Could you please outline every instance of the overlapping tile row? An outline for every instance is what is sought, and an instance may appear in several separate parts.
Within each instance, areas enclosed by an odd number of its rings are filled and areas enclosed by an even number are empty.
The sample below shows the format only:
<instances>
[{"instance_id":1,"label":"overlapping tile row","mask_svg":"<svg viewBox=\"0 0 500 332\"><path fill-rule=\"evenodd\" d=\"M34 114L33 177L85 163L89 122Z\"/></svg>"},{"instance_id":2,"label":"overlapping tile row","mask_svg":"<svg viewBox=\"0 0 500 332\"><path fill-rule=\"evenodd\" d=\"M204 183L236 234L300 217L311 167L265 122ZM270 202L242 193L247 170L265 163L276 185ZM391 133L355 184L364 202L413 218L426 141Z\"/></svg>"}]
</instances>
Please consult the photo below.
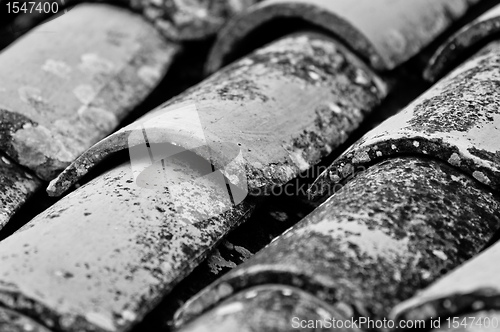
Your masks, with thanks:
<instances>
[{"instance_id":1,"label":"overlapping tile row","mask_svg":"<svg viewBox=\"0 0 500 332\"><path fill-rule=\"evenodd\" d=\"M249 55L115 134L102 141L85 153L52 183L49 190L52 194L61 194L98 162L117 151L130 150L131 161L109 171L64 198L0 244L0 288L2 306L23 313L54 330L125 331L131 328L233 228L246 219L254 205L253 199L244 197L246 190L255 195L264 194L294 178L341 144L363 119L387 94L389 87L374 71L334 39L314 33L303 32L284 38ZM193 169L188 160L206 160L203 169ZM182 185L173 178L163 179L165 171L169 174L181 173ZM244 169L243 176L233 176L238 169ZM199 121L202 131L192 129ZM421 25L425 25L427 16L423 15Z\"/></svg>"},{"instance_id":2,"label":"overlapping tile row","mask_svg":"<svg viewBox=\"0 0 500 332\"><path fill-rule=\"evenodd\" d=\"M241 151L249 192L256 195L268 193L274 186L282 185L317 163L345 140L364 118L388 93L388 85L365 64L334 40L316 33L302 33L281 40L257 51L226 69L218 72L200 84L149 113L143 118L104 139L84 153L52 182L48 190L53 195L60 195L96 164L113 153L143 144L142 134L137 136L131 134L146 128L150 144L174 143L186 149L192 149L207 144L211 149L198 149L197 153L220 169L226 166L231 144ZM193 119L179 111L178 119L170 112L179 105L191 105L196 114ZM202 138L187 127L199 120L203 128Z\"/></svg>"},{"instance_id":3,"label":"overlapping tile row","mask_svg":"<svg viewBox=\"0 0 500 332\"><path fill-rule=\"evenodd\" d=\"M282 39L247 56L129 126L105 139L85 153L50 185L49 191L56 196L65 191L99 161L115 152L129 150L132 161L114 168L72 193L38 216L18 232L0 243L0 302L4 308L23 314L51 329L66 331L127 331L135 324L233 228L245 220L254 207L253 198L245 198L246 190L255 195L264 194L297 176L341 144L363 119L387 94L389 87L376 73L337 41L316 33L302 32ZM456 173L457 179L446 177L441 186L453 186L474 196L479 205L461 211L469 217L475 212L489 216L492 198L471 182L466 190L463 183L468 181ZM417 24L422 27L451 8L458 14L465 11L465 1L453 1L431 13L422 7ZM385 51L384 59L401 59L386 66L390 69L415 53L417 48L401 57L399 48L392 46ZM447 20L424 38L418 49L424 46L452 21ZM381 26L380 33L407 33L406 26L400 23L395 31L393 25ZM478 237L487 237L496 221L493 215ZM195 169L189 161L194 159L204 165ZM428 166L432 171L440 172L439 166ZM165 174L176 174L179 178L165 178ZM244 170L242 177L233 175L240 169ZM192 129L199 121L201 130ZM408 7L407 17L415 9ZM383 69L373 61L374 68Z\"/></svg>"},{"instance_id":4,"label":"overlapping tile row","mask_svg":"<svg viewBox=\"0 0 500 332\"><path fill-rule=\"evenodd\" d=\"M432 331L439 331L494 331L500 329L500 321L499 310L500 302L498 297L500 289L498 282L496 263L500 255L500 246L497 242L476 257L471 259L434 283L414 297L398 305L393 311L392 316L397 320L412 319L439 322L440 327ZM495 7L478 19L458 32L443 45L433 58L426 73L429 79L440 74L458 58L450 52L454 49L465 54L489 41L475 56L480 58L487 59L480 63L481 67L488 65L490 74L489 78L493 84L498 80L498 57L500 42L492 39L497 39L498 26L500 14L499 7ZM486 131L480 134L485 136L485 141L491 145L490 151L496 151L496 163L500 152L500 141L497 126L496 131ZM498 114L492 114L488 116L490 122L498 121ZM487 96L485 91L479 90L477 94ZM492 107L496 104L485 103L484 107ZM482 74L487 79L488 73ZM476 115L479 119L482 114ZM488 96L494 99L496 96Z\"/></svg>"},{"instance_id":5,"label":"overlapping tile row","mask_svg":"<svg viewBox=\"0 0 500 332\"><path fill-rule=\"evenodd\" d=\"M0 198L0 228L5 225L13 214L22 207L28 197L41 188L44 180L49 180L84 150L111 132L130 111L141 103L163 77L182 45L169 41L152 25L139 16L126 9L103 4L84 4L73 8L68 14L32 30L0 54L0 93L1 97L0 116L0 139L1 143L0 182L2 194ZM37 319L43 317L50 321L51 314L43 312L34 320L23 315L22 311L30 312L44 309L36 304L16 300L15 311L7 309L12 302L2 297L1 331L22 331L45 330ZM227 11L223 8L228 2L221 2L219 9L226 15ZM238 2L232 1L231 5L241 9ZM58 258L59 251L53 257Z\"/></svg>"},{"instance_id":6,"label":"overlapping tile row","mask_svg":"<svg viewBox=\"0 0 500 332\"><path fill-rule=\"evenodd\" d=\"M256 309L241 300L239 306L232 306L236 314L220 314L226 302L253 287L271 284L288 285L299 288L332 305L348 308L349 317L371 317L381 319L388 317L392 307L439 277L477 254L488 242L500 225L497 166L500 148L497 107L499 97L495 88L498 83L498 42L491 42L401 112L367 134L338 158L313 187L314 194L333 194L324 204L248 261L219 279L185 304L176 314L176 325L183 331L205 331L204 321L230 321L234 315L252 316ZM436 318L441 310L446 311L442 316L464 313L455 309L456 293L453 298L440 299L438 303L426 303L401 315L400 319ZM467 295L463 297L469 306L476 306L477 311L497 308L488 308ZM249 329L258 330L260 322L256 319ZM222 322L219 329L211 325L211 331L225 331ZM445 287L440 282L433 290L441 290ZM490 273L485 279L496 280ZM459 308L464 299L457 302Z\"/></svg>"},{"instance_id":7,"label":"overlapping tile row","mask_svg":"<svg viewBox=\"0 0 500 332\"><path fill-rule=\"evenodd\" d=\"M334 40L314 33L301 33L280 40L239 61L98 144L107 153L113 150L130 149L131 161L111 170L65 197L0 244L0 291L3 305L13 310L18 310L56 330L125 331L135 324L178 282L193 269L223 236L247 217L254 204L251 198L233 194L250 189L256 193L284 183L298 174L340 144L362 119L386 94L385 84L367 66ZM239 166L243 166L243 178L235 177ZM194 158L197 169L190 168L189 158ZM177 154L167 159L170 148ZM196 131L197 120L203 135ZM200 169L203 160L207 160L205 169ZM179 174L182 181L176 182L175 174ZM92 151L81 158L95 155ZM84 173L76 168L76 176Z\"/></svg>"},{"instance_id":8,"label":"overlapping tile row","mask_svg":"<svg viewBox=\"0 0 500 332\"><path fill-rule=\"evenodd\" d=\"M341 182L357 168L364 167L386 158L403 154L419 155L423 157L438 159L455 167L496 191L500 188L500 132L498 128L500 124L500 95L497 86L499 80L498 67L500 42L494 41L483 48L471 58L441 80L402 111L366 134L354 144L323 173L313 185L312 194L318 195Z\"/></svg>"},{"instance_id":9,"label":"overlapping tile row","mask_svg":"<svg viewBox=\"0 0 500 332\"><path fill-rule=\"evenodd\" d=\"M454 21L463 16L467 9L480 1L476 0L414 1L416 2L386 0L378 1L362 0L353 5L352 1L346 0L339 1L321 0L266 0L243 12L223 27L207 65L207 71L212 72L231 61L260 29L272 34L274 29L287 24L287 20L295 19L293 25L297 25L297 20L301 20L313 26L322 28L334 35L365 59L375 70L388 70L393 69L418 53L451 25Z\"/></svg>"},{"instance_id":10,"label":"overlapping tile row","mask_svg":"<svg viewBox=\"0 0 500 332\"><path fill-rule=\"evenodd\" d=\"M139 16L124 9L101 4L90 5L86 4L76 8L69 13L30 32L0 54L0 148L9 158L2 157L2 207L1 228L34 191L41 188L41 181L35 178L50 180L87 148L111 132L126 115L145 98L161 79L178 50L178 46L164 40L156 30Z\"/></svg>"}]
</instances>

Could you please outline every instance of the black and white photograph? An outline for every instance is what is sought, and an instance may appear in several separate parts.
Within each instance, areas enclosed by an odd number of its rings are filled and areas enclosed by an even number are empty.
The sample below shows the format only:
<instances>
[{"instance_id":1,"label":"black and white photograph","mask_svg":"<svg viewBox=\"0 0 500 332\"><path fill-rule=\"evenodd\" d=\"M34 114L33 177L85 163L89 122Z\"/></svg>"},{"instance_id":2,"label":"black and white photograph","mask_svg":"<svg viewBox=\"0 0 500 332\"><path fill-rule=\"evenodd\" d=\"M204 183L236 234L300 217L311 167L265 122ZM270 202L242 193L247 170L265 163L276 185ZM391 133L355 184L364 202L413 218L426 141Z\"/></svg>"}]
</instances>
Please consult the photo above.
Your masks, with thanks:
<instances>
[{"instance_id":1,"label":"black and white photograph","mask_svg":"<svg viewBox=\"0 0 500 332\"><path fill-rule=\"evenodd\" d=\"M500 0L0 0L0 332L500 332Z\"/></svg>"}]
</instances>

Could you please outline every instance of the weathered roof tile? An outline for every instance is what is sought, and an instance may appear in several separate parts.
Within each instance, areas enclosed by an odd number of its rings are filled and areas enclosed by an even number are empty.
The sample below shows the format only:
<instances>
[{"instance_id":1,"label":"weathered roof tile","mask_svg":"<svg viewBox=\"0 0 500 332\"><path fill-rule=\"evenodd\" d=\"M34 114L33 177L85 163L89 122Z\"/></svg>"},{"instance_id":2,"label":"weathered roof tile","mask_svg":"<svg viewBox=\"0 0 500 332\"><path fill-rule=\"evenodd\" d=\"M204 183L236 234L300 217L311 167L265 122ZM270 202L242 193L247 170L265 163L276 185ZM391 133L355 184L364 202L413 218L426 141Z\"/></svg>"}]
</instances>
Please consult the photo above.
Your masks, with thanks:
<instances>
[{"instance_id":1,"label":"weathered roof tile","mask_svg":"<svg viewBox=\"0 0 500 332\"><path fill-rule=\"evenodd\" d=\"M27 34L0 55L0 88L2 128L0 133L1 145L5 152L18 163L31 169L44 180L50 180L87 148L112 131L130 110L147 96L163 76L177 50L177 45L166 43L154 28L140 17L120 8L95 4L81 6ZM57 32L57 38L52 34Z\"/></svg>"},{"instance_id":2,"label":"weathered roof tile","mask_svg":"<svg viewBox=\"0 0 500 332\"><path fill-rule=\"evenodd\" d=\"M77 330L86 331L125 331L138 322L157 302L165 294L203 259L205 255L222 236L246 218L252 209L252 204L245 202L233 208L227 198L226 185L221 186L217 179L207 177L198 179L195 186L185 182L175 190L175 178L155 188L145 188L135 181L128 162L99 177L65 197L36 217L17 232L0 242L0 300L3 305L13 310L21 310L37 321L47 321L46 326L65 331ZM166 164L168 174L175 174L186 165L182 161ZM205 220L197 220L197 216L204 213L211 215ZM27 308L19 307L24 303L30 303ZM186 169L185 174L189 176L191 171ZM5 301L10 298L20 300Z\"/></svg>"},{"instance_id":3,"label":"weathered roof tile","mask_svg":"<svg viewBox=\"0 0 500 332\"><path fill-rule=\"evenodd\" d=\"M208 72L213 72L235 58L231 55L246 44L245 39L259 28L265 29L273 20L282 25L287 24L283 19L299 18L314 26L319 26L344 42L369 62L374 69L379 70L393 69L419 52L455 21L463 15L470 6L479 1L455 0L436 1L430 0L421 1L357 0L355 5L349 0L336 1L326 0L268 0L251 7L224 26L219 36L207 65Z\"/></svg>"},{"instance_id":4,"label":"weathered roof tile","mask_svg":"<svg viewBox=\"0 0 500 332\"><path fill-rule=\"evenodd\" d=\"M497 243L477 256L471 259L447 275L435 282L412 298L398 305L394 310L393 315L398 319L429 319L429 317L439 318L452 317L464 314L471 314L483 311L500 310L500 283L498 277L499 268L497 263L500 258L500 243Z\"/></svg>"},{"instance_id":5,"label":"weathered roof tile","mask_svg":"<svg viewBox=\"0 0 500 332\"><path fill-rule=\"evenodd\" d=\"M223 276L188 302L177 314L176 325L180 325L193 319L229 296L252 286L277 283L289 285L308 291L331 304L342 303L361 316L383 319L397 302L413 295L418 289L439 277L442 272L450 269L476 254L500 226L499 202L496 196L485 190L481 185L447 165L440 162L415 158L394 158L375 165L360 173L307 217L249 260ZM221 287L228 291L221 295Z\"/></svg>"},{"instance_id":6,"label":"weathered roof tile","mask_svg":"<svg viewBox=\"0 0 500 332\"><path fill-rule=\"evenodd\" d=\"M137 122L111 135L84 153L57 178L51 184L48 190L51 195L59 195L65 191L94 165L112 153L142 143L130 141L131 133L143 130L141 124L145 125L150 143L174 143L187 149L205 144L187 128L178 124L185 118L180 114L178 120L170 119L172 109L183 103L195 107L203 128L203 138L213 152L197 150L200 155L209 160L217 167L226 166L224 142L231 144L242 152L249 192L256 195L268 193L273 187L282 185L317 163L325 156L345 141L350 133L357 128L363 119L387 94L387 85L367 66L343 47L329 38L316 33L302 33L287 37L261 49L217 73L198 85L149 113Z\"/></svg>"},{"instance_id":7,"label":"weathered roof tile","mask_svg":"<svg viewBox=\"0 0 500 332\"><path fill-rule=\"evenodd\" d=\"M276 36L265 29L284 18L297 18L323 28L322 33L303 31L285 37L250 54L95 145L74 162L48 187L51 194L60 195L101 160L110 156L119 161L118 151L129 150L131 161L114 167L53 205L0 244L0 330L128 332L232 230L249 217L258 201L246 194L267 195L317 164L348 138L400 78L396 68L422 50L466 12L478 0L408 1L326 1L269 0L246 11L222 29L206 68L213 71L256 46L246 42L260 32L263 42ZM318 181L315 194L335 193L323 205L241 266L229 272L188 302L176 315L176 324L184 331L289 330L295 315L308 319L366 317L383 319L394 305L474 255L486 244L499 225L500 147L497 83L500 41L489 44L400 113L366 135L339 158ZM94 142L111 131L129 110L151 92L185 41L211 36L227 18L257 0L213 1L123 1L156 26L149 25L139 16L105 5L82 5L43 27L64 29L61 41L29 34L0 55L0 94L7 93L0 111L0 149L48 181ZM397 309L397 319L464 314L494 317L499 293L492 274L498 244ZM437 52L424 75L433 80L498 30L497 7L459 31ZM0 154L1 226L42 182ZM75 32L85 25L85 35Z\"/></svg>"},{"instance_id":8,"label":"weathered roof tile","mask_svg":"<svg viewBox=\"0 0 500 332\"><path fill-rule=\"evenodd\" d=\"M259 190L284 184L339 145L364 117L385 95L384 85L368 67L333 40L314 33L303 33L284 38L260 50L200 84L154 111L135 124L102 141L103 153L130 148L131 161L113 169L70 194L31 221L17 233L0 242L0 293L11 294L2 288L2 282L17 285L13 296L33 301L30 317L49 316L56 328L62 330L81 329L85 331L125 331L135 324L185 276L189 273L226 234L245 219L253 209L254 201L249 197L245 199L247 182L243 182L243 196L234 196L240 177L230 167L242 167L244 180L248 176L248 187ZM86 168L73 167L76 177L86 172ZM98 151L92 149L83 156L94 158ZM189 159L194 160L196 168L190 168ZM178 184L176 175L185 180ZM228 197L227 184L232 187ZM186 160L176 161L184 155Z\"/></svg>"},{"instance_id":9,"label":"weathered roof tile","mask_svg":"<svg viewBox=\"0 0 500 332\"><path fill-rule=\"evenodd\" d=\"M346 151L316 180L311 189L312 195L319 195L335 184L342 181L345 173L349 173L349 169L369 165L381 160L401 155L419 155L423 157L439 159L459 169L484 184L495 190L500 189L500 94L497 86L500 79L498 64L500 57L500 42L495 41L488 45L414 101L406 108L366 134Z\"/></svg>"}]
</instances>

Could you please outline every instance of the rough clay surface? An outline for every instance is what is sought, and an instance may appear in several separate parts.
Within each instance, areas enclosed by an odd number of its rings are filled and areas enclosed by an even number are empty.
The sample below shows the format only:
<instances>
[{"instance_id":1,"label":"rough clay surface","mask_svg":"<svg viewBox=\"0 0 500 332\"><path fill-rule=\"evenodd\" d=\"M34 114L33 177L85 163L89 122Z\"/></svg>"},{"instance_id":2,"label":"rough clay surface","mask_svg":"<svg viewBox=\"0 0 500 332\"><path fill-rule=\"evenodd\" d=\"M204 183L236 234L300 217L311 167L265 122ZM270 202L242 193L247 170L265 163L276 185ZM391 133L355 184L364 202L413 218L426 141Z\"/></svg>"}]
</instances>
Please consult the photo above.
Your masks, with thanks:
<instances>
[{"instance_id":1,"label":"rough clay surface","mask_svg":"<svg viewBox=\"0 0 500 332\"><path fill-rule=\"evenodd\" d=\"M298 317L302 320L330 320L334 318L340 320L348 319L348 314L297 288L281 285L266 285L251 288L236 294L223 302L216 308L201 316L191 324L180 329L179 332L232 332L236 331L243 332L260 332L264 331L287 332L293 327L294 319ZM331 328L319 328L315 329L301 328L300 331L331 331ZM341 332L361 332L357 329L340 328L335 330Z\"/></svg>"},{"instance_id":2,"label":"rough clay surface","mask_svg":"<svg viewBox=\"0 0 500 332\"><path fill-rule=\"evenodd\" d=\"M497 198L478 183L443 163L412 158L394 158L373 166L358 175L307 217L249 260L219 279L187 303L177 314L177 325L189 321L235 292L259 284L276 283L289 284L310 292L330 303L340 303L352 309L353 315L370 316L381 319L388 316L390 308L432 282L438 277L478 253L500 225L500 207Z\"/></svg>"},{"instance_id":3,"label":"rough clay surface","mask_svg":"<svg viewBox=\"0 0 500 332\"><path fill-rule=\"evenodd\" d=\"M21 38L6 51L0 54L0 148L18 163L31 169L42 179L51 180L81 153L112 131L123 117L144 99L162 78L177 49L175 45L166 43L154 28L138 15L130 13L125 9L102 4L83 4L55 20L43 25Z\"/></svg>"},{"instance_id":4,"label":"rough clay surface","mask_svg":"<svg viewBox=\"0 0 500 332\"><path fill-rule=\"evenodd\" d=\"M394 315L400 319L427 319L430 317L439 317L456 316L463 313L474 312L485 310L500 310L500 283L498 276L500 269L496 263L500 258L500 243L497 243L491 247L462 265L427 288L411 299L398 305L394 310Z\"/></svg>"},{"instance_id":5,"label":"rough clay surface","mask_svg":"<svg viewBox=\"0 0 500 332\"><path fill-rule=\"evenodd\" d=\"M311 189L312 195L319 195L328 191L355 169L369 165L382 159L403 154L420 155L441 160L460 169L482 183L496 190L500 190L500 91L498 87L500 80L500 42L493 42L481 50L473 57L444 78L403 110L366 134L346 151L316 180Z\"/></svg>"},{"instance_id":6,"label":"rough clay surface","mask_svg":"<svg viewBox=\"0 0 500 332\"><path fill-rule=\"evenodd\" d=\"M48 190L51 195L58 195L64 192L94 165L113 152L130 148L129 136L139 124L164 115L180 104L192 104L197 110L197 116L202 125L204 138L215 151L215 155L203 155L216 166L224 165L224 151L217 151L227 142L240 150L243 157L249 191L254 195L265 194L273 187L282 185L317 163L342 143L364 118L387 94L387 86L370 69L335 41L314 33L303 33L287 37L257 51L212 76L203 82L151 112L134 124L121 130L100 142L84 154L51 183ZM191 128L172 127L172 121L148 129L150 143L173 143L188 149L203 144L190 132Z\"/></svg>"},{"instance_id":7,"label":"rough clay surface","mask_svg":"<svg viewBox=\"0 0 500 332\"><path fill-rule=\"evenodd\" d=\"M0 153L0 230L8 222L10 218L35 191L41 187L42 182L27 171L16 165L14 161L10 159L6 156Z\"/></svg>"}]
</instances>

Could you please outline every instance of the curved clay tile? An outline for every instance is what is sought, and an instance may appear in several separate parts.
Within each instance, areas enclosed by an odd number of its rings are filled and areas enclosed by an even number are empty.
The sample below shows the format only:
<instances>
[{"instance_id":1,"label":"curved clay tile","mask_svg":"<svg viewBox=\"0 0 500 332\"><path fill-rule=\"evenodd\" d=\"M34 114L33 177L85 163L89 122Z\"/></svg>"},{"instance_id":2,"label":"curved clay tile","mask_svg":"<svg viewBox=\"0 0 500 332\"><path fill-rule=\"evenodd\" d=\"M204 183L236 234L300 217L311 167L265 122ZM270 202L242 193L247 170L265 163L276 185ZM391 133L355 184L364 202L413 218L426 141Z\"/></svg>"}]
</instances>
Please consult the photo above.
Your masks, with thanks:
<instances>
[{"instance_id":1,"label":"curved clay tile","mask_svg":"<svg viewBox=\"0 0 500 332\"><path fill-rule=\"evenodd\" d=\"M221 24L220 20L250 4L252 0L213 2L200 3L177 1L171 6L161 6L155 2L140 2L135 5L144 6L144 14L149 17L155 10L151 6L160 6L163 13L179 23L174 27L164 25L155 27L140 16L126 9L103 4L81 4L27 33L0 54L0 150L12 157L13 165L1 167L0 175L2 190L0 205L0 229L10 217L41 184L40 180L24 176L26 172L18 164L30 169L43 180L51 180L81 153L114 130L120 121L150 94L162 78L182 46L164 40L168 32L189 39L189 29L204 32L195 34L200 38ZM20 33L40 22L34 14L20 15L9 29ZM187 14L207 12L209 16L205 17L213 27L208 29L197 26L201 21ZM73 1L62 2L68 5L75 5ZM61 14L64 7L59 2Z\"/></svg>"},{"instance_id":2,"label":"curved clay tile","mask_svg":"<svg viewBox=\"0 0 500 332\"><path fill-rule=\"evenodd\" d=\"M305 330L322 332L335 330L341 332L361 332L356 328L337 327L336 323L331 321L333 319L343 322L350 318L347 314L317 298L297 288L283 285L265 285L247 289L228 298L213 310L207 312L191 324L183 328L183 332L193 331L202 332L218 331L231 332L237 331L242 332L278 331Z\"/></svg>"},{"instance_id":3,"label":"curved clay tile","mask_svg":"<svg viewBox=\"0 0 500 332\"><path fill-rule=\"evenodd\" d=\"M247 218L254 207L246 201L234 207L228 198L225 183L215 176L198 178L195 184L185 181L177 185L167 180L156 188L140 186L132 174L129 162L115 168L68 195L36 217L17 232L0 242L0 302L10 310L19 311L57 331L127 331L141 320L171 288L193 270L221 237ZM165 165L168 176L181 172L187 176L195 176L197 170L186 169L186 160L179 159ZM203 213L206 219L198 218Z\"/></svg>"},{"instance_id":4,"label":"curved clay tile","mask_svg":"<svg viewBox=\"0 0 500 332\"><path fill-rule=\"evenodd\" d=\"M432 82L445 74L454 67L461 58L468 55L474 48L478 47L491 40L500 30L500 5L491 9L464 27L447 40L435 53L429 62L427 67L424 71L423 77Z\"/></svg>"},{"instance_id":5,"label":"curved clay tile","mask_svg":"<svg viewBox=\"0 0 500 332\"><path fill-rule=\"evenodd\" d=\"M197 150L198 154L220 168L226 165L224 142L242 151L242 166L246 169L244 179L248 184L248 190L255 195L268 193L274 187L284 184L315 164L346 140L350 133L357 128L364 117L387 95L387 85L366 65L342 46L329 38L316 33L299 33L276 42L242 59L148 114L141 119L106 138L85 152L56 179L51 183L48 190L51 195L60 195L97 163L112 153L143 144L142 130L147 130L149 142L158 144L171 143L187 149L207 144L211 149ZM203 126L203 136L192 133L191 124L193 120L182 114L182 105L193 108L197 121Z\"/></svg>"},{"instance_id":6,"label":"curved clay tile","mask_svg":"<svg viewBox=\"0 0 500 332\"><path fill-rule=\"evenodd\" d=\"M303 33L287 37L257 51L178 97L139 121L140 129L127 133L128 127L102 142L119 142L118 148L130 148L131 163L122 164L74 191L34 219L18 232L0 242L0 298L16 297L33 304L29 309L30 318L49 317L56 330L111 331L126 331L143 318L145 314L203 259L208 252L232 229L247 218L254 206L253 199L246 197L246 181L238 192L241 171L250 188L261 190L283 184L296 176L340 144L385 94L384 84L358 59L333 40L314 33ZM10 309L18 309L16 302L8 301ZM78 168L74 168L77 175L83 172Z\"/></svg>"},{"instance_id":7,"label":"curved clay tile","mask_svg":"<svg viewBox=\"0 0 500 332\"><path fill-rule=\"evenodd\" d=\"M498 261L500 257L500 244L497 243L480 254L437 281L407 301L396 306L392 315L397 319L418 319L441 318L442 326L446 326L446 317L467 316L482 315L486 312L500 310L500 282L498 278ZM500 324L491 327L491 331L499 330Z\"/></svg>"},{"instance_id":8,"label":"curved clay tile","mask_svg":"<svg viewBox=\"0 0 500 332\"><path fill-rule=\"evenodd\" d=\"M3 120L0 130L1 149L18 163L32 170L42 179L50 180L90 146L111 132L127 114L147 96L161 79L178 49L176 45L167 43L153 27L139 16L124 9L107 5L85 4L25 35L0 55L0 116Z\"/></svg>"},{"instance_id":9,"label":"curved clay tile","mask_svg":"<svg viewBox=\"0 0 500 332\"><path fill-rule=\"evenodd\" d=\"M176 315L176 326L190 321L230 296L251 287L264 284L285 284L300 288L331 304L349 308L353 315L382 319L387 316L391 308L440 276L442 272L453 268L477 253L500 225L499 199L478 183L442 162L407 157L391 159L375 165L361 172L312 213L242 265L230 271L186 303Z\"/></svg>"},{"instance_id":10,"label":"curved clay tile","mask_svg":"<svg viewBox=\"0 0 500 332\"><path fill-rule=\"evenodd\" d=\"M343 181L355 169L369 165L385 159L407 154L442 160L468 174L480 182L495 190L500 189L500 91L498 87L500 80L500 73L497 69L500 58L500 42L495 41L485 47L423 94L403 110L366 134L339 157L315 182L311 188L312 195L320 195Z\"/></svg>"},{"instance_id":11,"label":"curved clay tile","mask_svg":"<svg viewBox=\"0 0 500 332\"><path fill-rule=\"evenodd\" d=\"M207 65L207 70L212 73L232 60L232 54L247 43L247 38L260 28L266 31L266 25L275 21L282 26L287 23L282 19L300 19L314 26L322 28L331 33L364 58L377 70L388 70L396 67L416 54L450 26L455 20L462 16L469 7L479 1L457 0L436 1L432 0L413 1L395 0L374 1L370 0L357 0L355 4L350 0L269 0L258 4L239 15L222 28ZM290 30L295 28L295 23L290 26Z\"/></svg>"}]
</instances>

